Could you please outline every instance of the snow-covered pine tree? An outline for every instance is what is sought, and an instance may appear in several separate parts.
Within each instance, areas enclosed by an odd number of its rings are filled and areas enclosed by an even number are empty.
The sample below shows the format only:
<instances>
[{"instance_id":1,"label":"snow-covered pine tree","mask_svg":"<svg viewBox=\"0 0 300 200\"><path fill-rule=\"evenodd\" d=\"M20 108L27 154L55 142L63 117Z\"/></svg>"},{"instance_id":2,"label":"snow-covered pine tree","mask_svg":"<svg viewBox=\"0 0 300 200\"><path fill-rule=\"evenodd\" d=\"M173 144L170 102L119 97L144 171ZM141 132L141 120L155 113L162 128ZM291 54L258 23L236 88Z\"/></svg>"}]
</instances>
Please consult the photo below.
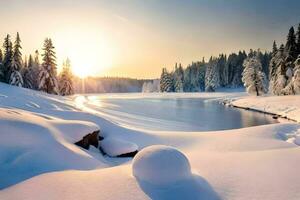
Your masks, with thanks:
<instances>
[{"instance_id":1,"label":"snow-covered pine tree","mask_svg":"<svg viewBox=\"0 0 300 200\"><path fill-rule=\"evenodd\" d=\"M244 61L243 67L244 65L244 69L242 75L242 80L246 89L249 94L254 94L257 96L264 94L267 92L267 82L265 74L262 71L262 66L260 61L257 55L249 57Z\"/></svg>"},{"instance_id":2,"label":"snow-covered pine tree","mask_svg":"<svg viewBox=\"0 0 300 200\"><path fill-rule=\"evenodd\" d=\"M13 58L11 65L12 70L10 74L9 84L12 85L20 87L24 86L23 85L23 79L21 74L19 70L17 70L19 66L18 65L18 61L15 61L15 58Z\"/></svg>"},{"instance_id":3,"label":"snow-covered pine tree","mask_svg":"<svg viewBox=\"0 0 300 200\"><path fill-rule=\"evenodd\" d=\"M272 55L275 55L278 50L277 45L275 40L274 39L272 50Z\"/></svg>"},{"instance_id":4,"label":"snow-covered pine tree","mask_svg":"<svg viewBox=\"0 0 300 200\"><path fill-rule=\"evenodd\" d=\"M184 76L183 68L180 62L179 67L177 67L177 62L175 66L174 79L174 83L175 81L174 90L176 92L183 92L183 88Z\"/></svg>"},{"instance_id":5,"label":"snow-covered pine tree","mask_svg":"<svg viewBox=\"0 0 300 200\"><path fill-rule=\"evenodd\" d=\"M167 69L165 68L163 68L160 81L160 91L163 92L172 92L174 91L173 87L174 89L173 82L173 78L171 74L167 72Z\"/></svg>"},{"instance_id":6,"label":"snow-covered pine tree","mask_svg":"<svg viewBox=\"0 0 300 200\"><path fill-rule=\"evenodd\" d=\"M219 87L220 87L219 71L217 63L217 59L211 57L206 70L205 79L205 91L209 92L213 92Z\"/></svg>"},{"instance_id":7,"label":"snow-covered pine tree","mask_svg":"<svg viewBox=\"0 0 300 200\"><path fill-rule=\"evenodd\" d=\"M290 62L290 61L294 62L297 57L297 52L296 37L294 29L294 27L291 27L289 30L288 37L287 35L287 40L284 51L287 63L288 62Z\"/></svg>"},{"instance_id":8,"label":"snow-covered pine tree","mask_svg":"<svg viewBox=\"0 0 300 200\"><path fill-rule=\"evenodd\" d=\"M191 66L188 66L184 71L184 79L183 90L186 92L191 92L192 90L191 78L192 74L191 70Z\"/></svg>"},{"instance_id":9,"label":"snow-covered pine tree","mask_svg":"<svg viewBox=\"0 0 300 200\"><path fill-rule=\"evenodd\" d=\"M34 78L33 73L34 75L33 66L33 59L31 55L29 55L29 59L27 64L25 66L24 64L23 73L24 86L25 88L34 89L34 83L36 80Z\"/></svg>"},{"instance_id":10,"label":"snow-covered pine tree","mask_svg":"<svg viewBox=\"0 0 300 200\"><path fill-rule=\"evenodd\" d=\"M21 40L18 32L17 34L13 49L13 53L11 65L9 73L10 75L9 84L17 86L22 87L24 82L23 83L23 78L21 74L22 65L23 61L22 62L21 44Z\"/></svg>"},{"instance_id":11,"label":"snow-covered pine tree","mask_svg":"<svg viewBox=\"0 0 300 200\"><path fill-rule=\"evenodd\" d=\"M297 55L300 55L300 24L299 22L298 28L296 34L296 43L297 51Z\"/></svg>"},{"instance_id":12,"label":"snow-covered pine tree","mask_svg":"<svg viewBox=\"0 0 300 200\"><path fill-rule=\"evenodd\" d=\"M274 81L273 87L273 91L272 93L276 95L282 95L283 93L284 88L288 85L287 79L285 74L286 64L284 60L282 59L280 59L277 67L276 68L276 79Z\"/></svg>"},{"instance_id":13,"label":"snow-covered pine tree","mask_svg":"<svg viewBox=\"0 0 300 200\"><path fill-rule=\"evenodd\" d=\"M73 81L73 76L71 71L71 67L70 60L68 59L64 62L63 67L63 68L59 76L59 90L61 95L63 96L70 95L74 94Z\"/></svg>"},{"instance_id":14,"label":"snow-covered pine tree","mask_svg":"<svg viewBox=\"0 0 300 200\"><path fill-rule=\"evenodd\" d=\"M0 51L0 82L5 82L4 70L3 61L3 56L1 48Z\"/></svg>"},{"instance_id":15,"label":"snow-covered pine tree","mask_svg":"<svg viewBox=\"0 0 300 200\"><path fill-rule=\"evenodd\" d=\"M34 79L33 84L33 89L34 89L38 90L39 86L39 74L41 70L41 68L39 58L40 54L39 56L39 51L37 50L36 49L32 65L32 71L33 81Z\"/></svg>"},{"instance_id":16,"label":"snow-covered pine tree","mask_svg":"<svg viewBox=\"0 0 300 200\"><path fill-rule=\"evenodd\" d=\"M227 83L227 80L228 82L226 75L227 77L226 61L226 55L222 54L221 54L218 59L217 66L218 64L219 74L220 86L225 87Z\"/></svg>"},{"instance_id":17,"label":"snow-covered pine tree","mask_svg":"<svg viewBox=\"0 0 300 200\"><path fill-rule=\"evenodd\" d=\"M55 54L54 47L50 38L46 38L44 42L44 44L43 51L44 49L43 59L42 68L39 74L39 90L46 92L50 94L59 94L57 78L56 65L56 58Z\"/></svg>"},{"instance_id":18,"label":"snow-covered pine tree","mask_svg":"<svg viewBox=\"0 0 300 200\"><path fill-rule=\"evenodd\" d=\"M6 37L5 37L3 46L4 48L3 68L4 78L6 83L9 83L11 69L13 56L13 46L11 41L10 36L8 33Z\"/></svg>"},{"instance_id":19,"label":"snow-covered pine tree","mask_svg":"<svg viewBox=\"0 0 300 200\"><path fill-rule=\"evenodd\" d=\"M295 62L294 74L293 78L292 83L294 94L300 94L300 55L299 53L297 60Z\"/></svg>"},{"instance_id":20,"label":"snow-covered pine tree","mask_svg":"<svg viewBox=\"0 0 300 200\"><path fill-rule=\"evenodd\" d=\"M22 60L22 55L21 51L22 47L21 45L21 41L18 31L17 34L13 49L13 58L15 63L13 64L15 65L14 70L18 70L19 71L21 70L23 61Z\"/></svg>"},{"instance_id":21,"label":"snow-covered pine tree","mask_svg":"<svg viewBox=\"0 0 300 200\"><path fill-rule=\"evenodd\" d=\"M284 60L284 45L282 44L279 49L275 52L273 52L271 60L269 66L269 89L270 93L277 95L281 94L281 90L285 87L286 82L285 77L286 76L282 75L283 68L285 63Z\"/></svg>"}]
</instances>

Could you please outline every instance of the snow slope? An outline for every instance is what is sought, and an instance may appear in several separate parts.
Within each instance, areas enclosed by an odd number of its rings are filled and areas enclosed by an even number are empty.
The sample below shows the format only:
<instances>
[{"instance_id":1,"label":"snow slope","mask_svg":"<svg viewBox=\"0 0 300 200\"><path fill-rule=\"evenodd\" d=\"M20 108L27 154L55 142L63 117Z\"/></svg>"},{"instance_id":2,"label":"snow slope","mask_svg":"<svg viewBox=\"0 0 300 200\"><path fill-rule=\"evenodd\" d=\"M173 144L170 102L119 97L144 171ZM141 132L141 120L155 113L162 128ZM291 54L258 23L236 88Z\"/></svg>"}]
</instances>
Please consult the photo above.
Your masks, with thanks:
<instances>
[{"instance_id":1,"label":"snow slope","mask_svg":"<svg viewBox=\"0 0 300 200\"><path fill-rule=\"evenodd\" d=\"M300 149L298 145L286 141L287 138L300 132L300 125L295 123L283 123L209 133L203 132L156 132L136 129L132 127L123 127L108 120L94 111L92 105L87 105L88 98L65 98L48 95L20 88L12 87L0 83L0 184L1 188L0 195L0 200L31 199L71 199L89 199L93 200L122 199L138 200L143 199L272 199L300 199L300 179L298 166L300 165ZM164 185L148 183L133 176L132 160L124 158L105 158L94 149L87 151L72 144L87 132L100 128L103 136L117 139L137 144L140 149L152 145L168 145L180 150L188 160L193 176L188 179L171 184ZM148 155L155 164L161 163L162 168L172 167L159 160L160 156L153 156L152 151L138 154L137 158L143 159ZM144 174L149 168L147 159L139 167L138 177L142 174L147 179L150 173ZM154 176L157 183L173 181L170 177L177 175L171 171L165 179L159 180L159 170ZM162 155L170 158L173 163L178 164L176 150ZM225 94L211 94L219 98L227 98L229 93ZM202 94L193 95L198 99Z\"/></svg>"},{"instance_id":2,"label":"snow slope","mask_svg":"<svg viewBox=\"0 0 300 200\"><path fill-rule=\"evenodd\" d=\"M299 122L300 122L300 95L293 95L289 96L266 96L262 97L250 96L246 96L242 98L239 98L236 100L231 101L230 104L237 107L246 108L250 108L250 109L269 113L277 115L286 118Z\"/></svg>"}]
</instances>

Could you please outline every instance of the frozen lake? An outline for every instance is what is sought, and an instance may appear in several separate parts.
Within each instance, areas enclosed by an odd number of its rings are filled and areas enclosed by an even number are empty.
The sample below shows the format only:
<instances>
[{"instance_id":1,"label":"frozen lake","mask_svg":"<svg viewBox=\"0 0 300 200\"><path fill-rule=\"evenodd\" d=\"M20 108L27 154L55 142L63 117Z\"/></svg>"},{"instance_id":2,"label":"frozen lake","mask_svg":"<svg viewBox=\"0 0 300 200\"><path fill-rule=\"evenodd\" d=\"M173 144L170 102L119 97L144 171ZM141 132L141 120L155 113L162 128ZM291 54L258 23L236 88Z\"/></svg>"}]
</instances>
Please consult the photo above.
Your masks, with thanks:
<instances>
[{"instance_id":1,"label":"frozen lake","mask_svg":"<svg viewBox=\"0 0 300 200\"><path fill-rule=\"evenodd\" d=\"M233 129L274 123L278 122L269 115L228 107L220 104L218 98L210 98L205 96L201 98L185 98L167 97L161 98L158 96L148 97L144 98L139 95L129 95L130 98L126 98L115 96L92 95L90 96L86 96L84 102L85 106L92 109L107 119L124 126L133 128L160 131L208 131Z\"/></svg>"}]
</instances>

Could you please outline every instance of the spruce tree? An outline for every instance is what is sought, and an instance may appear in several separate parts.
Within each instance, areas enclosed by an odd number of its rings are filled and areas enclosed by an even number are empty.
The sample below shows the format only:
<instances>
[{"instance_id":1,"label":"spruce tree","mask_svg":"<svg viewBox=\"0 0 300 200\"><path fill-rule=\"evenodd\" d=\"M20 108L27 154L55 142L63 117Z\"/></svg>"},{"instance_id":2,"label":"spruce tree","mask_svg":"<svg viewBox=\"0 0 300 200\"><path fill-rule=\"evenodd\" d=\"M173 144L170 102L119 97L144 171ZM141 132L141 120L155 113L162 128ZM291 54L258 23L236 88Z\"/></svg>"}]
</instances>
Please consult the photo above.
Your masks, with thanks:
<instances>
[{"instance_id":1,"label":"spruce tree","mask_svg":"<svg viewBox=\"0 0 300 200\"><path fill-rule=\"evenodd\" d=\"M3 56L1 48L0 51L0 82L5 82L4 69L3 60Z\"/></svg>"},{"instance_id":2,"label":"spruce tree","mask_svg":"<svg viewBox=\"0 0 300 200\"><path fill-rule=\"evenodd\" d=\"M23 86L23 78L21 74L22 64L23 63L22 60L21 45L21 41L19 35L19 33L17 33L17 34L13 49L13 54L12 61L9 73L10 78L9 79L9 84L21 87Z\"/></svg>"},{"instance_id":3,"label":"spruce tree","mask_svg":"<svg viewBox=\"0 0 300 200\"><path fill-rule=\"evenodd\" d=\"M1 48L0 50L0 63L4 62L3 61L3 54Z\"/></svg>"},{"instance_id":4,"label":"spruce tree","mask_svg":"<svg viewBox=\"0 0 300 200\"><path fill-rule=\"evenodd\" d=\"M34 84L35 80L33 74L34 76L33 60L31 55L29 55L29 59L27 64L24 67L23 74L24 86L25 88L34 89Z\"/></svg>"},{"instance_id":5,"label":"spruce tree","mask_svg":"<svg viewBox=\"0 0 300 200\"><path fill-rule=\"evenodd\" d=\"M205 91L210 92L214 92L219 86L220 88L220 76L219 74L220 70L218 68L218 62L217 58L213 58L211 57L208 64L205 76Z\"/></svg>"},{"instance_id":6,"label":"spruce tree","mask_svg":"<svg viewBox=\"0 0 300 200\"><path fill-rule=\"evenodd\" d=\"M4 48L3 68L5 82L7 83L9 82L11 69L13 57L13 52L11 39L9 34L8 33L6 37L5 37L3 46Z\"/></svg>"},{"instance_id":7,"label":"spruce tree","mask_svg":"<svg viewBox=\"0 0 300 200\"><path fill-rule=\"evenodd\" d=\"M297 56L296 38L295 34L294 27L291 27L288 34L287 39L287 41L285 47L285 52L286 62L294 62Z\"/></svg>"},{"instance_id":8,"label":"spruce tree","mask_svg":"<svg viewBox=\"0 0 300 200\"><path fill-rule=\"evenodd\" d=\"M174 91L173 80L172 75L169 73L168 73L166 68L163 68L160 81L160 91L163 92L172 92Z\"/></svg>"},{"instance_id":9,"label":"spruce tree","mask_svg":"<svg viewBox=\"0 0 300 200\"><path fill-rule=\"evenodd\" d=\"M13 49L13 58L15 62L15 69L12 70L16 70L20 71L22 67L22 55L21 51L22 47L21 45L21 41L18 31L17 34Z\"/></svg>"},{"instance_id":10,"label":"spruce tree","mask_svg":"<svg viewBox=\"0 0 300 200\"><path fill-rule=\"evenodd\" d=\"M278 50L272 57L270 61L269 68L269 91L273 94L277 95L281 94L282 89L285 87L286 83L286 79L283 73L284 71L285 66L284 55L284 45L282 44Z\"/></svg>"},{"instance_id":11,"label":"spruce tree","mask_svg":"<svg viewBox=\"0 0 300 200\"><path fill-rule=\"evenodd\" d=\"M63 67L63 68L59 76L59 91L62 96L70 95L74 94L73 83L72 78L73 80L73 76L71 71L71 67L70 60L68 59L64 62Z\"/></svg>"},{"instance_id":12,"label":"spruce tree","mask_svg":"<svg viewBox=\"0 0 300 200\"><path fill-rule=\"evenodd\" d=\"M276 42L274 39L272 50L272 55L275 55L278 49L277 46Z\"/></svg>"},{"instance_id":13,"label":"spruce tree","mask_svg":"<svg viewBox=\"0 0 300 200\"><path fill-rule=\"evenodd\" d=\"M37 50L36 49L32 63L32 73L34 74L32 74L34 82L33 80L33 89L34 89L38 90L39 86L39 74L41 70L41 68L39 58L40 54L39 56L39 51Z\"/></svg>"},{"instance_id":14,"label":"spruce tree","mask_svg":"<svg viewBox=\"0 0 300 200\"><path fill-rule=\"evenodd\" d=\"M266 93L267 91L267 82L266 77L263 71L262 70L262 66L260 61L258 57L258 55L252 55L252 54L244 61L243 66L244 64L244 69L242 75L242 80L246 89L249 94L254 94L257 96L259 96Z\"/></svg>"},{"instance_id":15,"label":"spruce tree","mask_svg":"<svg viewBox=\"0 0 300 200\"><path fill-rule=\"evenodd\" d=\"M296 41L297 51L297 55L300 55L300 24L299 22L298 29L296 35Z\"/></svg>"},{"instance_id":16,"label":"spruce tree","mask_svg":"<svg viewBox=\"0 0 300 200\"><path fill-rule=\"evenodd\" d=\"M50 38L46 38L44 42L43 52L44 50L43 59L42 68L39 74L39 90L43 91L50 94L58 94L58 88L56 66L56 58L54 49L55 49Z\"/></svg>"},{"instance_id":17,"label":"spruce tree","mask_svg":"<svg viewBox=\"0 0 300 200\"><path fill-rule=\"evenodd\" d=\"M175 81L174 90L176 92L183 92L184 75L183 69L181 63L180 63L178 68L177 66L177 62L175 66L174 79L174 83Z\"/></svg>"},{"instance_id":18,"label":"spruce tree","mask_svg":"<svg viewBox=\"0 0 300 200\"><path fill-rule=\"evenodd\" d=\"M298 55L298 57L296 61L295 62L295 71L294 76L292 81L292 85L294 93L295 94L300 94L300 55Z\"/></svg>"},{"instance_id":19,"label":"spruce tree","mask_svg":"<svg viewBox=\"0 0 300 200\"><path fill-rule=\"evenodd\" d=\"M19 70L15 70L19 67L18 66L17 60L16 62L14 58L13 59L11 65L12 70L10 74L9 84L12 85L20 87L24 86L23 85L23 78Z\"/></svg>"}]
</instances>

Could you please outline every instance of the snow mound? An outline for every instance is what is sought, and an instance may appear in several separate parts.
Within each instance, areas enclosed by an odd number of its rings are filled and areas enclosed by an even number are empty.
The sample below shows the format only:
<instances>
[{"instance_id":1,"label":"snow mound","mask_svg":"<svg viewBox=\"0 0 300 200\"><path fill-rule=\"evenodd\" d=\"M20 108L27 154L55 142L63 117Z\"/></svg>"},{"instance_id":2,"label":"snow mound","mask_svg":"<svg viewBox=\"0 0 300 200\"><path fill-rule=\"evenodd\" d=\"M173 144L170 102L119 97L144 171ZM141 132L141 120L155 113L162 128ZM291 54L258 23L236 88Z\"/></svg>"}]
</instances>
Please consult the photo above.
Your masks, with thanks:
<instances>
[{"instance_id":1,"label":"snow mound","mask_svg":"<svg viewBox=\"0 0 300 200\"><path fill-rule=\"evenodd\" d=\"M297 135L295 138L294 142L295 144L300 146L300 135Z\"/></svg>"},{"instance_id":2,"label":"snow mound","mask_svg":"<svg viewBox=\"0 0 300 200\"><path fill-rule=\"evenodd\" d=\"M173 184L178 182L190 179L192 176L191 172L191 168L188 160L185 155L178 150L174 148L169 146L159 145L150 146L145 148L138 153L135 157L133 161L133 167L132 165L133 175L139 180L144 181L154 185L162 186L167 185Z\"/></svg>"},{"instance_id":3,"label":"snow mound","mask_svg":"<svg viewBox=\"0 0 300 200\"><path fill-rule=\"evenodd\" d=\"M120 155L129 153L134 152L138 150L138 146L134 143L133 143L119 139L112 137L108 137L101 141L100 145L103 151L110 156L118 156Z\"/></svg>"}]
</instances>

